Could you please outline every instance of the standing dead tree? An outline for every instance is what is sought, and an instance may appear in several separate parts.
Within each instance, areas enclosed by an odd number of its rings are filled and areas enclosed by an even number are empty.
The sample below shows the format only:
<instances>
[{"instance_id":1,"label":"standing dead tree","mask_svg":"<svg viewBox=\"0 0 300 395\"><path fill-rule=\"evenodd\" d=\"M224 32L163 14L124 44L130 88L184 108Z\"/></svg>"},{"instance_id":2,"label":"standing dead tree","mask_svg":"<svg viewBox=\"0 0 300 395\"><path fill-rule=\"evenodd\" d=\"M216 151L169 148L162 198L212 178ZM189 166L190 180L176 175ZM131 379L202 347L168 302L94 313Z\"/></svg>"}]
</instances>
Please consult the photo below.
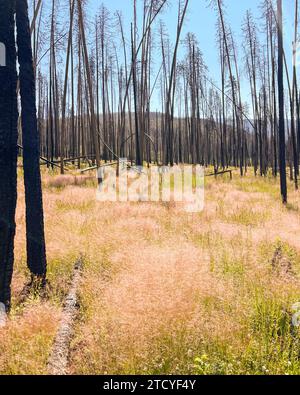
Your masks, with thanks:
<instances>
[{"instance_id":1,"label":"standing dead tree","mask_svg":"<svg viewBox=\"0 0 300 395\"><path fill-rule=\"evenodd\" d=\"M20 87L23 146L23 157L26 211L26 228L27 250L27 263L32 275L37 277L43 282L45 281L47 264L46 259L44 227L44 222L40 166L40 142L37 124L35 78L31 42L31 38L27 0L16 0L16 21L17 31L18 59L20 68L19 75Z\"/></svg>"},{"instance_id":2,"label":"standing dead tree","mask_svg":"<svg viewBox=\"0 0 300 395\"><path fill-rule=\"evenodd\" d=\"M169 4L178 6L177 30L173 43L162 20L158 34L154 24L168 4L167 0L134 0L132 24L126 27L120 12L116 13L115 20L107 7L102 5L90 25L91 19L84 1L64 0L52 0L47 9L52 11L49 27L50 47L41 55L41 29L47 13L36 15L32 9L33 46L35 55L38 100L39 128L41 136L41 150L51 166L60 166L63 174L64 164L69 161L79 167L87 160L89 168L122 157L128 157L132 164L142 165L146 161L149 167L152 162L168 165L179 162L198 163L214 167L215 171L232 167L238 168L242 177L252 165L255 175L266 176L271 172L276 178L278 171L282 142L279 137L278 50L278 20L271 0L262 0L261 17L256 21L251 13L247 11L243 24L243 50L246 73L242 72L240 51L226 18L226 3L221 0L212 0L217 16L217 39L221 76L220 85L211 79L205 67L197 37L189 32L185 41L187 50L184 59L180 59L180 46L184 24L189 4L188 0L175 0ZM285 153L290 170L290 177L298 187L300 144L300 104L297 77L297 68L293 66L293 77L289 76L289 66L283 49L283 83L287 82L287 92L283 92L286 136ZM61 11L57 4L63 4L69 15L65 28L60 32L58 21ZM294 44L298 39L298 1L295 1ZM243 102L244 78L248 81L250 93L250 102ZM38 9L39 1L33 0L33 8ZM65 55L61 55L60 47L65 49ZM293 55L294 60L298 56L295 48ZM113 30L115 22L118 28Z\"/></svg>"},{"instance_id":3,"label":"standing dead tree","mask_svg":"<svg viewBox=\"0 0 300 395\"><path fill-rule=\"evenodd\" d=\"M279 155L280 159L279 163L280 167L280 174L281 194L283 203L286 204L287 202L287 193L286 170L286 155L285 148L286 144L285 137L285 125L284 102L284 95L283 72L284 74L283 65L283 33L282 10L282 0L277 0L277 12L278 34L278 80L279 120Z\"/></svg>"},{"instance_id":4,"label":"standing dead tree","mask_svg":"<svg viewBox=\"0 0 300 395\"><path fill-rule=\"evenodd\" d=\"M15 217L17 194L17 124L18 117L17 100L17 82L16 59L15 30L14 16L15 10L15 1L11 0L0 0L0 41L4 47L5 51L4 56L4 64L0 65L0 163L0 272L0 304L3 304L8 311L10 307L11 291L11 282L13 270L14 257Z\"/></svg>"}]
</instances>

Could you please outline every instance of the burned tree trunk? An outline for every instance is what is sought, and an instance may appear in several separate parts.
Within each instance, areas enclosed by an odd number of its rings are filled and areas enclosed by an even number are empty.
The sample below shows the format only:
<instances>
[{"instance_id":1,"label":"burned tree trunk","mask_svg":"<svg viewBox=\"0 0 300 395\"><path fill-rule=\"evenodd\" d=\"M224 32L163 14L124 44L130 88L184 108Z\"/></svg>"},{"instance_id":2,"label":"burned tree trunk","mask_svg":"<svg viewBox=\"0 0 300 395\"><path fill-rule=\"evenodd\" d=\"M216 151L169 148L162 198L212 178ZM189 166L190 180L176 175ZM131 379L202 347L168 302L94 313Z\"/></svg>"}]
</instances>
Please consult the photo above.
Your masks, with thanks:
<instances>
[{"instance_id":1,"label":"burned tree trunk","mask_svg":"<svg viewBox=\"0 0 300 395\"><path fill-rule=\"evenodd\" d=\"M11 282L13 270L14 252L15 220L15 214L17 195L17 121L18 117L17 102L17 94L16 51L14 31L14 21L15 1L11 0L0 0L0 42L4 44L6 54L4 54L4 62L0 67L0 175L0 280L0 303L3 303L8 311L10 306L11 290Z\"/></svg>"},{"instance_id":2,"label":"burned tree trunk","mask_svg":"<svg viewBox=\"0 0 300 395\"><path fill-rule=\"evenodd\" d=\"M16 0L16 7L17 38L18 50L18 57L20 68L20 88L22 112L23 155L26 208L26 225L27 247L27 263L32 275L45 279L46 273L46 259L44 229L44 223L42 193L39 160L40 153L39 142L39 135L37 126L35 81L32 55L31 40L27 0Z\"/></svg>"}]
</instances>

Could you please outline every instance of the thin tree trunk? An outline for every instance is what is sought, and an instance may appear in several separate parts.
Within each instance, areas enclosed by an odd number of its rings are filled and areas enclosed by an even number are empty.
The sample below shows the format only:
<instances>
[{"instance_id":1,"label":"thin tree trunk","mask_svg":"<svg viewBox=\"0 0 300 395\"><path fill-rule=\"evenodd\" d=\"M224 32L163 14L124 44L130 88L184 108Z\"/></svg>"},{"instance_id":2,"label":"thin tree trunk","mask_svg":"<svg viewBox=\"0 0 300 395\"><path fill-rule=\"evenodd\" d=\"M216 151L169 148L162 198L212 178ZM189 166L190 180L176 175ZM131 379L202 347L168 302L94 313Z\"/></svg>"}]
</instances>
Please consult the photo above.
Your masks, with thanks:
<instances>
[{"instance_id":1,"label":"thin tree trunk","mask_svg":"<svg viewBox=\"0 0 300 395\"><path fill-rule=\"evenodd\" d=\"M282 200L285 205L287 202L287 192L286 169L286 159L285 144L286 146L285 137L285 130L284 107L284 95L283 72L283 33L282 10L282 0L277 0L277 12L278 34L278 87L279 109L279 145L280 167L280 179Z\"/></svg>"}]
</instances>

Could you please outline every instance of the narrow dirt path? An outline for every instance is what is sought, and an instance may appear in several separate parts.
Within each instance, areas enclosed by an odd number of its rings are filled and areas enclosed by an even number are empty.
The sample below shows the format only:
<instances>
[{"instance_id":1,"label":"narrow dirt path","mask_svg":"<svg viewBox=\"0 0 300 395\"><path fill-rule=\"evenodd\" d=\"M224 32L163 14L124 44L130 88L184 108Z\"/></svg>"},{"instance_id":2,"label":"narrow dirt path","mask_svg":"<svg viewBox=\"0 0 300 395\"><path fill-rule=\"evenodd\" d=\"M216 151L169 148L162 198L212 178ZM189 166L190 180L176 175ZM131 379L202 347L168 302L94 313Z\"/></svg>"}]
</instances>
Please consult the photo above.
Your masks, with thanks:
<instances>
[{"instance_id":1,"label":"narrow dirt path","mask_svg":"<svg viewBox=\"0 0 300 395\"><path fill-rule=\"evenodd\" d=\"M66 375L67 373L69 350L71 340L73 332L73 324L77 314L77 292L81 275L82 263L81 257L75 264L73 277L69 293L66 298L62 315L62 319L53 345L52 352L48 361L48 373L51 375Z\"/></svg>"}]
</instances>

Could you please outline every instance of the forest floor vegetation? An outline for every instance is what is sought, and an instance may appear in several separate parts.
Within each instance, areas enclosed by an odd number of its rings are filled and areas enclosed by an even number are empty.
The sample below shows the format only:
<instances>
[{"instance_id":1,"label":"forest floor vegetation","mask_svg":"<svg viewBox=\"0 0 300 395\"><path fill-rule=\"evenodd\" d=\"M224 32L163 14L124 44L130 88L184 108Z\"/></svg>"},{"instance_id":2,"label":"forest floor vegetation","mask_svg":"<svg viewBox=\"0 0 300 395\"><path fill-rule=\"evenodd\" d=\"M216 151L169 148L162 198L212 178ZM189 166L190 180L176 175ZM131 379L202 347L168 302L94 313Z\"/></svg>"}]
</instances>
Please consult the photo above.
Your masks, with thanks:
<instances>
[{"instance_id":1,"label":"forest floor vegetation","mask_svg":"<svg viewBox=\"0 0 300 395\"><path fill-rule=\"evenodd\" d=\"M177 203L105 203L96 201L96 181L93 176L75 177L71 170L66 177L43 170L44 203L48 261L48 283L47 296L42 298L33 292L23 301L21 292L29 279L26 267L24 190L20 168L18 193L17 224L12 309L7 326L0 330L0 374L46 374L48 360L63 310L63 302L69 288L74 264L79 256L83 257L83 271L79 289L79 310L70 351L69 374L300 374L300 330L295 324L295 304L300 301L300 196L289 183L289 203L286 207L281 204L278 180L270 176L266 178L253 177L251 168L243 179L235 170L232 182L228 175L207 178L205 184L205 207L202 213L187 214Z\"/></svg>"}]
</instances>

